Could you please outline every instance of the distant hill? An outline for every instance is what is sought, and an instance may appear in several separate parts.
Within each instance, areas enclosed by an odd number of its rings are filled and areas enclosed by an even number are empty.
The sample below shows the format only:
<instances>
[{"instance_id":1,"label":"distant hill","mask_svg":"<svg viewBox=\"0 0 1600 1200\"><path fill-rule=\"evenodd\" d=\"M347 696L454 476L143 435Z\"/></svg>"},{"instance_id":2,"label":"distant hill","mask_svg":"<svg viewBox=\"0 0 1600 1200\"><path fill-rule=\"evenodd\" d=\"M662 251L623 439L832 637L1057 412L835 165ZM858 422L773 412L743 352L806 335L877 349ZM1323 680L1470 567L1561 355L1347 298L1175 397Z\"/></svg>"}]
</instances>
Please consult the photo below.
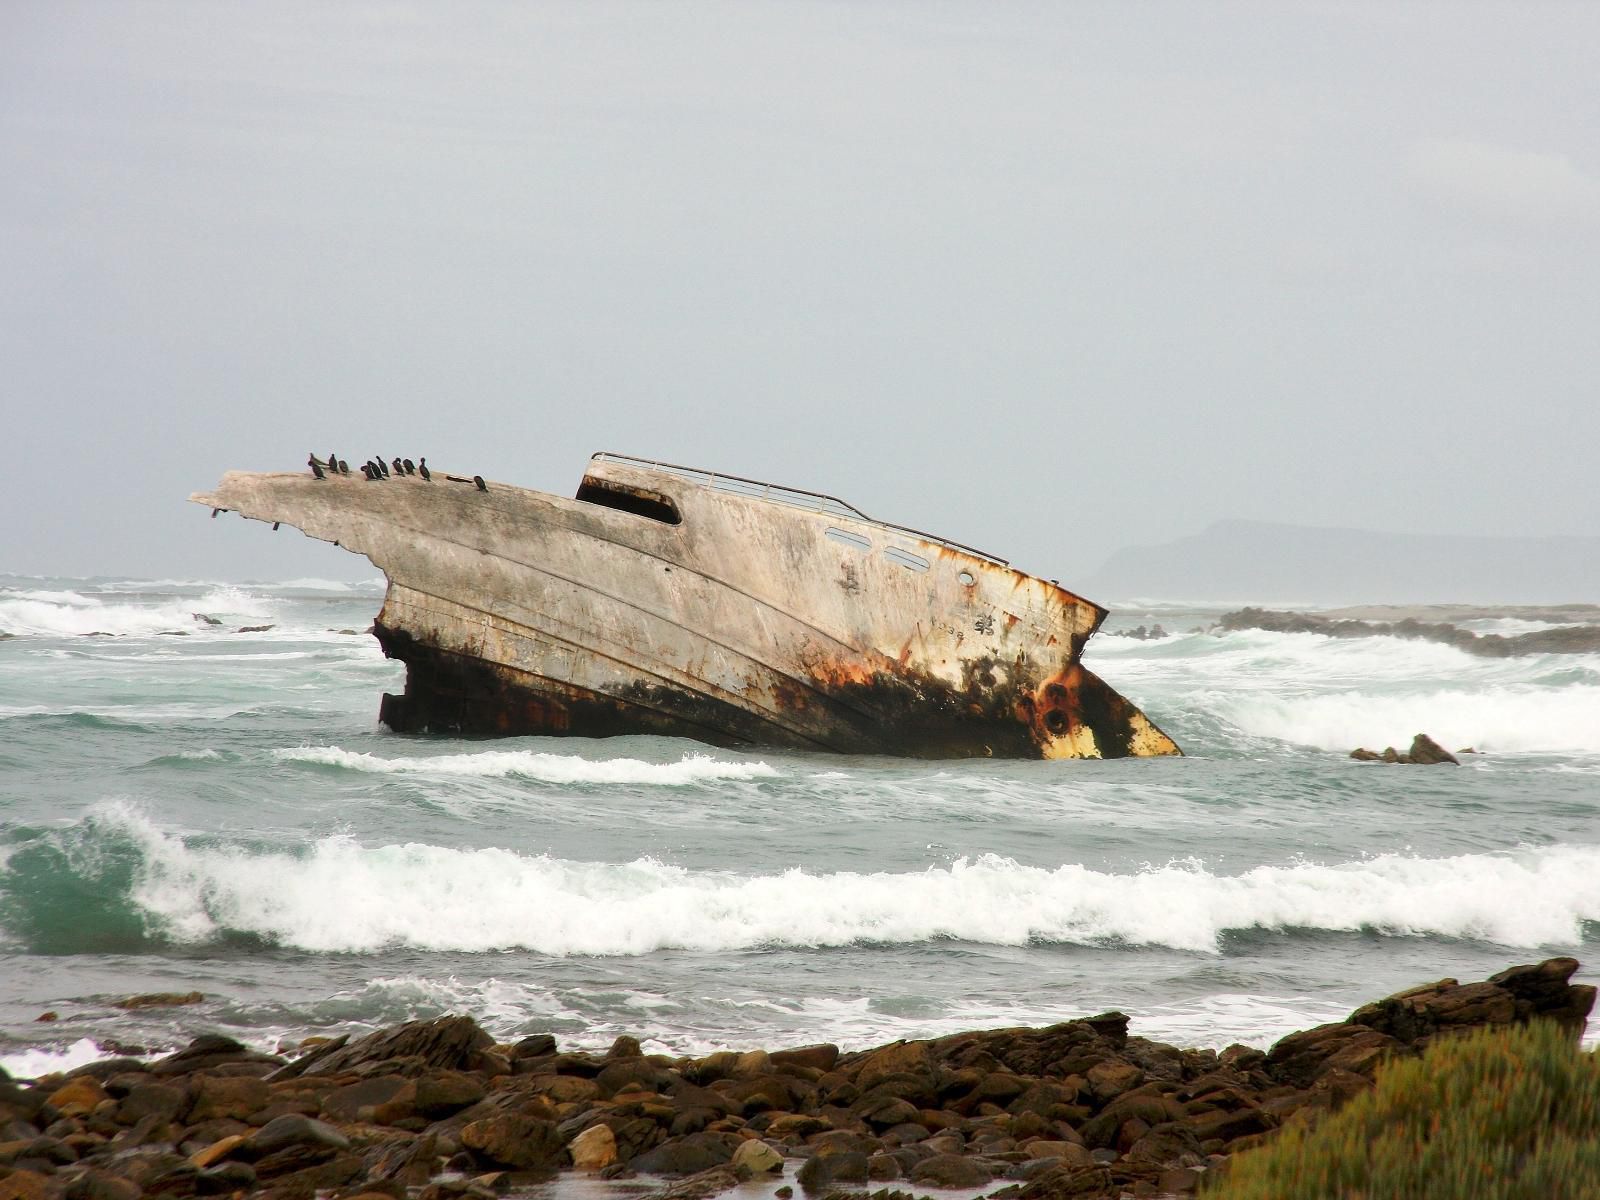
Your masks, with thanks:
<instances>
[{"instance_id":1,"label":"distant hill","mask_svg":"<svg viewBox=\"0 0 1600 1200\"><path fill-rule=\"evenodd\" d=\"M1198 534L1155 546L1134 547L1115 552L1095 574L1069 584L1082 595L1102 601L1142 598L1220 602L1332 604L1400 603L1551 604L1600 601L1600 537L1505 538L1399 534L1226 519Z\"/></svg>"}]
</instances>

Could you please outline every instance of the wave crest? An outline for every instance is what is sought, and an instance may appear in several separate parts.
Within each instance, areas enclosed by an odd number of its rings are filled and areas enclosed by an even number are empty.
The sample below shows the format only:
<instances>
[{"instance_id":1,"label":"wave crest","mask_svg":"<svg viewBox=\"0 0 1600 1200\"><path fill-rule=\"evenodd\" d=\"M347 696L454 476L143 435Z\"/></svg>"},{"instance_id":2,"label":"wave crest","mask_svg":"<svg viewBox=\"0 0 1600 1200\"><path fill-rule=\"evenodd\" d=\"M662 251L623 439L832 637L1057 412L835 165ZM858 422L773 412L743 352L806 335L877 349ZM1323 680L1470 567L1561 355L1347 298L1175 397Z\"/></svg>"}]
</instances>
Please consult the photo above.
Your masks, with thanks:
<instances>
[{"instance_id":1,"label":"wave crest","mask_svg":"<svg viewBox=\"0 0 1600 1200\"><path fill-rule=\"evenodd\" d=\"M107 938L141 927L147 937L193 945L242 936L316 952L366 953L393 947L469 952L519 948L554 956L632 956L668 949L714 952L759 948L917 943L945 939L1004 945L1044 942L1148 945L1213 955L1229 931L1305 929L1455 937L1521 948L1580 942L1583 922L1600 920L1600 847L1559 847L1434 859L1389 855L1350 863L1261 866L1233 876L1215 874L1197 862L1172 863L1122 875L1069 864L1046 869L991 855L915 872L785 872L754 876L688 869L647 857L621 864L564 860L491 848L468 850L414 843L365 848L349 836L326 836L299 853L185 842L123 805L53 836L76 841L14 855L0 871L0 916L12 930L35 935L51 919L94 920ZM80 943L94 931L75 927Z\"/></svg>"},{"instance_id":2,"label":"wave crest","mask_svg":"<svg viewBox=\"0 0 1600 1200\"><path fill-rule=\"evenodd\" d=\"M578 756L529 751L504 751L389 758L332 747L299 747L274 750L274 756L284 760L382 774L407 774L491 778L513 776L560 784L651 784L682 786L717 780L744 780L777 776L778 772L764 762L726 762L705 754L687 754L677 762L655 763L629 758L590 760Z\"/></svg>"}]
</instances>

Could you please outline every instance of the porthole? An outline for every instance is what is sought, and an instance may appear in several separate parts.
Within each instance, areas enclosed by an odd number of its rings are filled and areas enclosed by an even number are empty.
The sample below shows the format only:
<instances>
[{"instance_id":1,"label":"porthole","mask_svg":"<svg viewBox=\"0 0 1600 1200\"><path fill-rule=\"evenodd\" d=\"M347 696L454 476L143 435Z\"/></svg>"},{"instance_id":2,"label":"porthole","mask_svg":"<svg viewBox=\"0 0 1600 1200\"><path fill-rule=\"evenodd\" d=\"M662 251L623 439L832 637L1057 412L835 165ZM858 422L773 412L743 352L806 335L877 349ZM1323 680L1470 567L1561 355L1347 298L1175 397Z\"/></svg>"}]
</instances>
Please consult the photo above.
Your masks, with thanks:
<instances>
[{"instance_id":1,"label":"porthole","mask_svg":"<svg viewBox=\"0 0 1600 1200\"><path fill-rule=\"evenodd\" d=\"M957 578L961 585L968 587L974 586L977 578L969 571L963 570L958 573Z\"/></svg>"}]
</instances>

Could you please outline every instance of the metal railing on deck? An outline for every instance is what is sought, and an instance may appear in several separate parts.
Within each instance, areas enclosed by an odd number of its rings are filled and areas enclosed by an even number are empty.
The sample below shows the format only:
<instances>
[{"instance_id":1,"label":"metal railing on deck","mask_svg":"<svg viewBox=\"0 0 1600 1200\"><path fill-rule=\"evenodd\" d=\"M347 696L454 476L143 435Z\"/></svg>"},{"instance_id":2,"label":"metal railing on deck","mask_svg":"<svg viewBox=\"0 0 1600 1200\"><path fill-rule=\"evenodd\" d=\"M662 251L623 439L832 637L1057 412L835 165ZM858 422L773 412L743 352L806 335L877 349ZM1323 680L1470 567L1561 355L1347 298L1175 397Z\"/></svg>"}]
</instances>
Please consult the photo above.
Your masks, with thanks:
<instances>
[{"instance_id":1,"label":"metal railing on deck","mask_svg":"<svg viewBox=\"0 0 1600 1200\"><path fill-rule=\"evenodd\" d=\"M963 551L1002 566L1009 566L1008 560L965 544L902 525L877 520L834 496L718 472L613 452L602 451L592 454L591 460L611 461L647 467L667 472L720 491L783 504L811 511L850 518L885 530L910 534L925 541Z\"/></svg>"}]
</instances>

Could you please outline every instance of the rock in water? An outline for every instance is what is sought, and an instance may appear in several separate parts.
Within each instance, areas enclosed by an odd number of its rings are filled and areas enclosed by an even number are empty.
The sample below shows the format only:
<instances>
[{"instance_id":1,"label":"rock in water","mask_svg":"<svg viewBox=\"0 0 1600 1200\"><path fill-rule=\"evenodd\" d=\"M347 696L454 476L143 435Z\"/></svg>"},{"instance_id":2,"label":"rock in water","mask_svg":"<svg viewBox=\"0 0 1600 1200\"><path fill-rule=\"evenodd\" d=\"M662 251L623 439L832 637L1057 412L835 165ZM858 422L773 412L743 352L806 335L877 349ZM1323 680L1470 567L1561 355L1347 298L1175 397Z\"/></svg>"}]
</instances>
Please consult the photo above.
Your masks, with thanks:
<instances>
[{"instance_id":1,"label":"rock in water","mask_svg":"<svg viewBox=\"0 0 1600 1200\"><path fill-rule=\"evenodd\" d=\"M474 1070L478 1055L493 1045L493 1039L468 1016L456 1016L427 1021L415 1021L377 1032L319 1058L304 1070L305 1075L323 1075L345 1073L360 1065L399 1059L418 1059L421 1066L457 1070Z\"/></svg>"},{"instance_id":2,"label":"rock in water","mask_svg":"<svg viewBox=\"0 0 1600 1200\"><path fill-rule=\"evenodd\" d=\"M1459 760L1425 733L1417 733L1406 758L1413 764L1433 765L1447 762L1459 766Z\"/></svg>"}]
</instances>

